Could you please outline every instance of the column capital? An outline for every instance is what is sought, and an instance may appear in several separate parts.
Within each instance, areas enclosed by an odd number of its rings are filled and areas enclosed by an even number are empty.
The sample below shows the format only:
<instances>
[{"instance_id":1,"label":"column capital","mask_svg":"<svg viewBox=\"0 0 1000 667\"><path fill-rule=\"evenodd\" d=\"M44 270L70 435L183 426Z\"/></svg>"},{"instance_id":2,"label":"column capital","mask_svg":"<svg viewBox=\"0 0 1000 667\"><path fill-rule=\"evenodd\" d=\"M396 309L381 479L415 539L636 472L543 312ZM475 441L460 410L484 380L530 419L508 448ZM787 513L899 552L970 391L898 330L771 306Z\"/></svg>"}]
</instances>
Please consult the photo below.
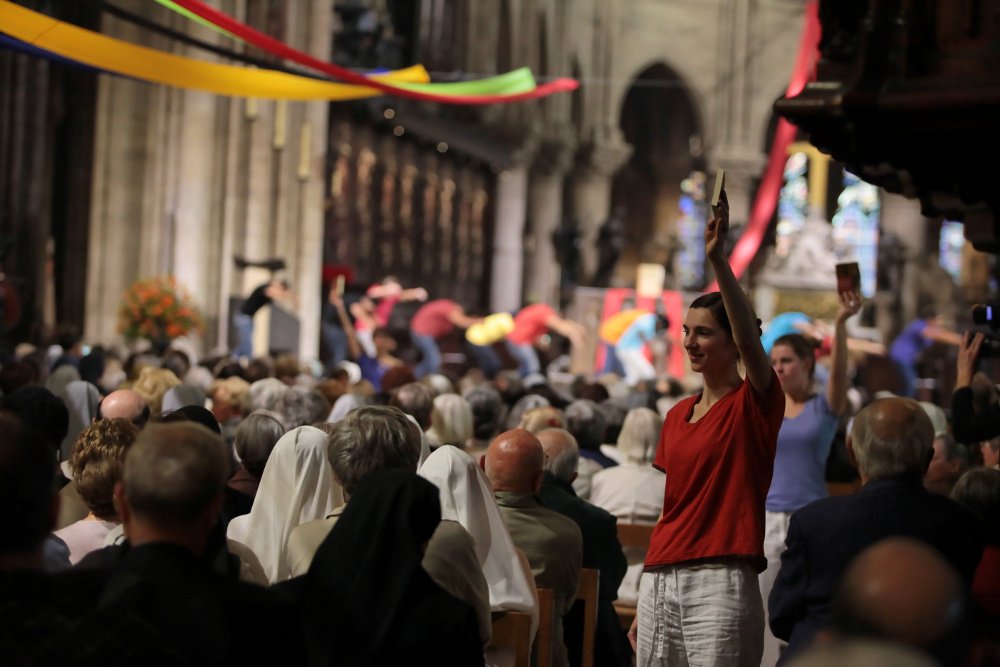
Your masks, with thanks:
<instances>
[{"instance_id":1,"label":"column capital","mask_svg":"<svg viewBox=\"0 0 1000 667\"><path fill-rule=\"evenodd\" d=\"M569 171L573 163L573 158L576 151L576 144L573 140L553 139L543 139L539 144L533 156L532 169L546 175L562 175Z\"/></svg>"},{"instance_id":2,"label":"column capital","mask_svg":"<svg viewBox=\"0 0 1000 667\"><path fill-rule=\"evenodd\" d=\"M584 174L599 177L610 177L628 161L634 151L630 145L620 141L610 142L606 141L586 144L580 147L577 153L576 165L578 170Z\"/></svg>"}]
</instances>

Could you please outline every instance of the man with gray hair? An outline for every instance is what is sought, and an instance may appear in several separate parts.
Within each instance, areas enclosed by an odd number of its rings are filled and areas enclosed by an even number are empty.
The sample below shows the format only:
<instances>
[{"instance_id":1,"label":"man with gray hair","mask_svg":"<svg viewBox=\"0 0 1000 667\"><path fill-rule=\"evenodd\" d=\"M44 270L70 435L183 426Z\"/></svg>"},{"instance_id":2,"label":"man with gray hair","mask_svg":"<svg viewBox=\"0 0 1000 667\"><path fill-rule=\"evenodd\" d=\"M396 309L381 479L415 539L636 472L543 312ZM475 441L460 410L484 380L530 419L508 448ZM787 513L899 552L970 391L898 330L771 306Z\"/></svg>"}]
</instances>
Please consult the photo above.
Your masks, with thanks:
<instances>
[{"instance_id":1,"label":"man with gray hair","mask_svg":"<svg viewBox=\"0 0 1000 667\"><path fill-rule=\"evenodd\" d=\"M398 408L387 406L369 406L354 410L332 427L328 447L328 455L336 481L340 484L348 500L363 479L376 470L402 470L416 474L421 448L420 427ZM428 542L422 563L429 576L445 591L474 607L480 623L480 633L484 644L489 641L492 626L488 587L475 551L475 545L469 533L456 521L442 520ZM316 553L345 509L346 505L338 508L325 518L299 525L290 532L287 548L288 567L293 577L307 574Z\"/></svg>"},{"instance_id":2,"label":"man with gray hair","mask_svg":"<svg viewBox=\"0 0 1000 667\"><path fill-rule=\"evenodd\" d=\"M223 439L199 424L184 422L147 426L126 455L122 480L115 487L115 502L129 538L129 548L111 570L111 577L101 604L141 618L165 639L148 647L155 652L142 658L155 663L169 658L172 664L235 664L297 662L288 654L303 644L290 639L299 635L291 613L272 592L213 572L202 559L219 516L228 469Z\"/></svg>"},{"instance_id":3,"label":"man with gray hair","mask_svg":"<svg viewBox=\"0 0 1000 667\"><path fill-rule=\"evenodd\" d=\"M606 511L579 498L571 484L577 476L579 449L576 439L567 429L547 428L536 434L545 454L544 474L539 496L542 506L570 518L579 526L583 541L582 567L599 570L598 615L594 664L605 665L629 664L631 651L613 605L619 587L627 569L627 562L617 535L617 518ZM578 604L571 612L564 631L571 664L579 664L579 656L574 654L582 644L577 639L582 628L582 622L576 622L575 615L582 621L582 607Z\"/></svg>"},{"instance_id":4,"label":"man with gray hair","mask_svg":"<svg viewBox=\"0 0 1000 667\"><path fill-rule=\"evenodd\" d=\"M951 499L928 492L921 483L933 453L934 430L929 418L917 402L907 398L886 398L870 404L858 414L846 443L849 456L860 472L863 488L854 495L828 497L806 506L792 515L777 579L769 599L770 626L775 636L790 642L783 659L804 648L829 621L832 596L848 564L864 549L890 536L915 538L937 550L968 584L978 564L984 544L983 528L974 515Z\"/></svg>"}]
</instances>

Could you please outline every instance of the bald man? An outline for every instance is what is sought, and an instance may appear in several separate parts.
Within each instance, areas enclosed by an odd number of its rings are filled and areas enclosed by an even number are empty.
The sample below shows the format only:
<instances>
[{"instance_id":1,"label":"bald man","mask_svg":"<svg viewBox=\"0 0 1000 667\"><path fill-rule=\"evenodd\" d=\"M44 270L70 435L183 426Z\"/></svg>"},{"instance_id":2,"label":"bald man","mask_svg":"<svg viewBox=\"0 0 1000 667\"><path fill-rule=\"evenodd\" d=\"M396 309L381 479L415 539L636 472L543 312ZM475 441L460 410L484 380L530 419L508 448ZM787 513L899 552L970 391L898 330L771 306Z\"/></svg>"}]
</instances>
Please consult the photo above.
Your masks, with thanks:
<instances>
[{"instance_id":1,"label":"bald man","mask_svg":"<svg viewBox=\"0 0 1000 667\"><path fill-rule=\"evenodd\" d=\"M965 599L961 578L938 551L913 538L893 537L880 542L862 552L849 566L838 588L832 607L832 630L838 640L850 637L875 637L895 641L929 651L943 664L963 664L967 647L959 637L965 615Z\"/></svg>"},{"instance_id":2,"label":"bald man","mask_svg":"<svg viewBox=\"0 0 1000 667\"><path fill-rule=\"evenodd\" d=\"M858 469L864 486L857 494L821 499L792 514L780 569L769 600L770 626L775 636L790 642L783 661L810 643L818 631L828 624L833 593L849 563L869 546L891 536L911 537L935 549L967 584L971 581L984 545L983 529L974 515L951 499L928 492L921 483L933 453L934 428L917 402L906 398L887 398L872 403L858 414L846 443L849 456Z\"/></svg>"},{"instance_id":3,"label":"bald man","mask_svg":"<svg viewBox=\"0 0 1000 667\"><path fill-rule=\"evenodd\" d=\"M140 429L144 427L150 418L150 408L142 397L136 392L129 389L121 389L112 392L102 399L98 405L96 420L104 419L121 418L127 419Z\"/></svg>"},{"instance_id":4,"label":"bald man","mask_svg":"<svg viewBox=\"0 0 1000 667\"><path fill-rule=\"evenodd\" d=\"M483 459L483 466L490 481L503 519L515 545L526 553L537 585L553 589L554 607L552 663L555 667L565 667L569 664L566 648L563 641L562 618L572 607L578 587L582 558L582 538L580 530L573 521L541 505L537 497L543 478L544 453L538 438L524 429L515 429L500 434L491 442Z\"/></svg>"}]
</instances>

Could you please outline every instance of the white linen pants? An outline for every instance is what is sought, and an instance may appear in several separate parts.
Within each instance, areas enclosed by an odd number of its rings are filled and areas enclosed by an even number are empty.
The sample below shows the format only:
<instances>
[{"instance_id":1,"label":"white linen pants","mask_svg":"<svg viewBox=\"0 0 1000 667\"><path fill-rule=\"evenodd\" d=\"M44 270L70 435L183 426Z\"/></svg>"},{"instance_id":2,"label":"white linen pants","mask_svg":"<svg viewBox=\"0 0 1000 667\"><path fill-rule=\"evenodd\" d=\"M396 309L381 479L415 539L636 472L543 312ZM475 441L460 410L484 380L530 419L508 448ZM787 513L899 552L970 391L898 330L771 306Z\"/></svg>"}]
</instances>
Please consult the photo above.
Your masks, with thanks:
<instances>
[{"instance_id":1,"label":"white linen pants","mask_svg":"<svg viewBox=\"0 0 1000 667\"><path fill-rule=\"evenodd\" d=\"M764 553L767 560L767 569L759 575L759 582L765 614L764 643L764 651L760 667L774 667L786 643L776 637L772 634L768 625L767 605L769 596L779 571L781 555L785 549L785 540L790 522L791 512L776 512L766 511L765 516L765 526Z\"/></svg>"},{"instance_id":2,"label":"white linen pants","mask_svg":"<svg viewBox=\"0 0 1000 667\"><path fill-rule=\"evenodd\" d=\"M734 561L730 564L712 564L670 567L642 574L638 608L637 667L758 667L761 660L764 619L757 574L749 563Z\"/></svg>"}]
</instances>

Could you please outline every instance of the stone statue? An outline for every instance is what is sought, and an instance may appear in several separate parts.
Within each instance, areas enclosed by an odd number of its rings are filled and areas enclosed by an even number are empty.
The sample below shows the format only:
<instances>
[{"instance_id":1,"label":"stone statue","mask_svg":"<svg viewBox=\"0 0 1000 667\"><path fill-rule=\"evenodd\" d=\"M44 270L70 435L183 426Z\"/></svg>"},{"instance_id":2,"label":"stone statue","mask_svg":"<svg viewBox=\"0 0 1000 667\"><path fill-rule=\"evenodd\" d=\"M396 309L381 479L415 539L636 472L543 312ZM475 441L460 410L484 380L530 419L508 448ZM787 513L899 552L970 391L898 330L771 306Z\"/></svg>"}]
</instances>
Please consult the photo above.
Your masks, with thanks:
<instances>
[{"instance_id":1,"label":"stone statue","mask_svg":"<svg viewBox=\"0 0 1000 667\"><path fill-rule=\"evenodd\" d=\"M597 287L609 287L613 276L614 270L626 244L625 210L624 206L616 206L608 219L599 229L597 242L598 250L598 265L591 283Z\"/></svg>"}]
</instances>

